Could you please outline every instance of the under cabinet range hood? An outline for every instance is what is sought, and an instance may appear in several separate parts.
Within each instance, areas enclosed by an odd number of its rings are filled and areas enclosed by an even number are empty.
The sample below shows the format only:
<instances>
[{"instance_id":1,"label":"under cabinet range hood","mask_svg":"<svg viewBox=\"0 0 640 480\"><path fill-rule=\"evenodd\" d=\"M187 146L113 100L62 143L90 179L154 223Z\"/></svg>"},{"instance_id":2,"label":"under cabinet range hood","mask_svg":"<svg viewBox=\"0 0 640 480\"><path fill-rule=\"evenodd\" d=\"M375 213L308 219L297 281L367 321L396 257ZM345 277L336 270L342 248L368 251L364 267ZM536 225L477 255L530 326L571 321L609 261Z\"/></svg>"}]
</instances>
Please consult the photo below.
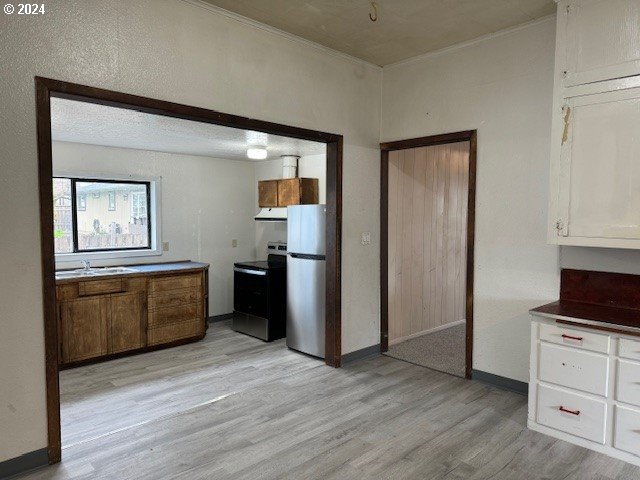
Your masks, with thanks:
<instances>
[{"instance_id":1,"label":"under cabinet range hood","mask_svg":"<svg viewBox=\"0 0 640 480\"><path fill-rule=\"evenodd\" d=\"M257 221L274 221L285 222L287 219L287 207L271 207L269 208L262 208L254 218Z\"/></svg>"}]
</instances>

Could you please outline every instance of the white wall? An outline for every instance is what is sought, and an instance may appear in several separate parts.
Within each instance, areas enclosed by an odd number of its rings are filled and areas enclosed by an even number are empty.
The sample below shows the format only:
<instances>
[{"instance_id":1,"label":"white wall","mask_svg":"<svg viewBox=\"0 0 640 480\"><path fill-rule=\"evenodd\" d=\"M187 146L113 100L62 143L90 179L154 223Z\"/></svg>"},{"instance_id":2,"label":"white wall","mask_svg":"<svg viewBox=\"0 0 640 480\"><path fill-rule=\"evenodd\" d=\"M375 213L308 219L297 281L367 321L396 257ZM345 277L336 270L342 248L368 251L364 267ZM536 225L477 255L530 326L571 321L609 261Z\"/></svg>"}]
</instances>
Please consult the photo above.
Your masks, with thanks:
<instances>
[{"instance_id":1,"label":"white wall","mask_svg":"<svg viewBox=\"0 0 640 480\"><path fill-rule=\"evenodd\" d=\"M233 312L233 262L254 259L255 230L254 225L254 166L251 162L119 148L64 142L53 142L53 162L54 172L79 175L88 174L134 175L144 177L161 177L161 197L162 241L170 243L170 250L158 256L96 261L94 265L106 265L162 262L187 259L209 263L209 294L210 316ZM58 268L69 268L74 266L62 261ZM232 239L238 239L238 247L232 247Z\"/></svg>"},{"instance_id":2,"label":"white wall","mask_svg":"<svg viewBox=\"0 0 640 480\"><path fill-rule=\"evenodd\" d=\"M528 309L558 298L558 248L546 244L549 142L552 100L555 32L555 19L548 19L531 26L470 45L390 67L384 68L382 140L389 141L471 129L478 129L474 311L474 368L523 381L528 381L529 348L529 326Z\"/></svg>"},{"instance_id":3,"label":"white wall","mask_svg":"<svg viewBox=\"0 0 640 480\"><path fill-rule=\"evenodd\" d=\"M199 6L177 0L153 0L97 2L69 0L54 3L43 16L0 15L0 61L4 69L0 79L0 145L0 221L14 226L0 230L0 318L3 324L0 339L0 461L47 446L46 429L44 347L40 256L34 75L42 76L227 112L249 117L344 135L343 270L343 353L377 343L379 324L378 230L380 90L381 69L231 19ZM372 231L372 246L359 245L359 231Z\"/></svg>"},{"instance_id":4,"label":"white wall","mask_svg":"<svg viewBox=\"0 0 640 480\"><path fill-rule=\"evenodd\" d=\"M283 222L255 222L255 254L257 259L266 260L267 256L266 250L268 242L272 241L285 242L287 239L287 224ZM302 156L298 162L298 176L306 178L318 178L319 182L319 204L326 204L326 155L324 154ZM277 159L267 161L255 162L255 206L256 212L260 210L258 206L258 197L257 182L263 180L278 179L282 178L282 160Z\"/></svg>"}]
</instances>

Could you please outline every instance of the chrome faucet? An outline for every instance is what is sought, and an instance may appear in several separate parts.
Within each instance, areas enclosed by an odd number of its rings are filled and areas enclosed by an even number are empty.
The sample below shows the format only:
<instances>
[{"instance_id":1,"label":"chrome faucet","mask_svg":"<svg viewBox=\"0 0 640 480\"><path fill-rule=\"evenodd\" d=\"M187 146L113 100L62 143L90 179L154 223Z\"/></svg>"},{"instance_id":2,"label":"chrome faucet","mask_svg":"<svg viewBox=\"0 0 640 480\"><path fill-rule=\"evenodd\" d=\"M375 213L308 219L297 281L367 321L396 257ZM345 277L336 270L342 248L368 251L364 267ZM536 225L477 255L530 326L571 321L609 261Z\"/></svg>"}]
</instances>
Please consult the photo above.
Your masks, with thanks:
<instances>
[{"instance_id":1,"label":"chrome faucet","mask_svg":"<svg viewBox=\"0 0 640 480\"><path fill-rule=\"evenodd\" d=\"M86 260L82 260L83 269L86 271L92 270L91 269L91 265L90 261Z\"/></svg>"}]
</instances>

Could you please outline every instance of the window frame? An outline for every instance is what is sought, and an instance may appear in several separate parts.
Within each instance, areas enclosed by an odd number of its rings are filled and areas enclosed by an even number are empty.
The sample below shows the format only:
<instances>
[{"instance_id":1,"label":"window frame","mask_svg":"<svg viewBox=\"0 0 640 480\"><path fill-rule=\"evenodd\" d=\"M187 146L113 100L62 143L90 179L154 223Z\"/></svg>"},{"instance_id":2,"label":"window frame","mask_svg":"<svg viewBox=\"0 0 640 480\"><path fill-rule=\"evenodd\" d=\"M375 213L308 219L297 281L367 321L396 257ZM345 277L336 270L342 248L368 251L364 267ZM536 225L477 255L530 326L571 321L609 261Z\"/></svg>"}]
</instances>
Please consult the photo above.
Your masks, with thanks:
<instances>
[{"instance_id":1,"label":"window frame","mask_svg":"<svg viewBox=\"0 0 640 480\"><path fill-rule=\"evenodd\" d=\"M71 182L71 199L73 252L55 254L55 262L76 262L80 260L103 260L117 258L131 258L155 255L162 255L160 227L161 208L161 177L138 177L131 175L124 176L112 175L87 175L65 172L54 172L51 178L68 178ZM124 184L145 184L146 188L147 212L147 227L148 247L126 247L99 249L79 250L78 245L77 203L78 199L76 182L90 182Z\"/></svg>"}]
</instances>

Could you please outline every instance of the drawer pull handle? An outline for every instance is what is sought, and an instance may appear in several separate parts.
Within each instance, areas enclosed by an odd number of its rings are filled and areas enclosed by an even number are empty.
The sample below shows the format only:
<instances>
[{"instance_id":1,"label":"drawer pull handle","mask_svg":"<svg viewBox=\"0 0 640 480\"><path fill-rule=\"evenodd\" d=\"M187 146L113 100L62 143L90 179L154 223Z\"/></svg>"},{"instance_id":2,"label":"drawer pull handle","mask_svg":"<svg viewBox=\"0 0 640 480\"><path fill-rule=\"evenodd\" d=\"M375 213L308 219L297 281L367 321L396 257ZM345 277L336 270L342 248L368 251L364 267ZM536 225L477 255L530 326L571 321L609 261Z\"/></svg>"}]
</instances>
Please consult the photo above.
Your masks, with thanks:
<instances>
[{"instance_id":1,"label":"drawer pull handle","mask_svg":"<svg viewBox=\"0 0 640 480\"><path fill-rule=\"evenodd\" d=\"M580 411L578 410L574 410L568 409L563 406L559 406L559 411L567 413L578 416L579 414L580 416Z\"/></svg>"},{"instance_id":2,"label":"drawer pull handle","mask_svg":"<svg viewBox=\"0 0 640 480\"><path fill-rule=\"evenodd\" d=\"M560 336L564 339L566 339L578 341L582 342L583 341L583 337L571 336L572 335L563 334Z\"/></svg>"}]
</instances>

